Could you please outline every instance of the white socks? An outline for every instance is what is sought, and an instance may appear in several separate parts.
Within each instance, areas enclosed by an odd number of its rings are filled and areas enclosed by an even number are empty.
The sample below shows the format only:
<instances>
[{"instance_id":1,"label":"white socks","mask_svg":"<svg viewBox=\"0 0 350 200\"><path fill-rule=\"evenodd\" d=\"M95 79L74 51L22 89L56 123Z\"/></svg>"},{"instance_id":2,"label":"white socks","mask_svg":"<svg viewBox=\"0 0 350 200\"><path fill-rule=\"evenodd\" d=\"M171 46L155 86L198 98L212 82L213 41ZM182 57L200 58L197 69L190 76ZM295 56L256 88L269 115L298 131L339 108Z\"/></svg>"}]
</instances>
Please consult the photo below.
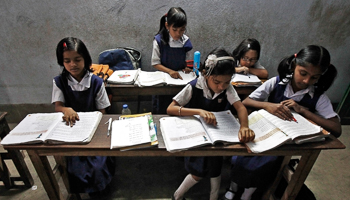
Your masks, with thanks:
<instances>
[{"instance_id":1,"label":"white socks","mask_svg":"<svg viewBox=\"0 0 350 200\"><path fill-rule=\"evenodd\" d=\"M218 196L220 188L221 178L221 174L220 176L212 178L210 178L211 189L210 194L210 200L217 200L218 198Z\"/></svg>"},{"instance_id":2,"label":"white socks","mask_svg":"<svg viewBox=\"0 0 350 200\"><path fill-rule=\"evenodd\" d=\"M255 186L254 188L252 187L250 188L245 188L245 189L241 197L241 200L250 200L252 195L255 191L257 189Z\"/></svg>"},{"instance_id":3,"label":"white socks","mask_svg":"<svg viewBox=\"0 0 350 200\"><path fill-rule=\"evenodd\" d=\"M175 200L182 200L185 193L192 187L197 183L199 182L197 181L193 178L191 174L188 174L183 181L177 190L175 191L174 196Z\"/></svg>"},{"instance_id":4,"label":"white socks","mask_svg":"<svg viewBox=\"0 0 350 200\"><path fill-rule=\"evenodd\" d=\"M238 185L234 182L231 181L231 182L229 189L230 190L225 193L225 198L228 199L233 199L235 195L235 192L239 191L238 190Z\"/></svg>"},{"instance_id":5,"label":"white socks","mask_svg":"<svg viewBox=\"0 0 350 200\"><path fill-rule=\"evenodd\" d=\"M188 174L183 181L177 190L175 191L174 196L175 200L182 200L185 193L198 182L193 178L191 174ZM218 198L220 187L221 180L221 176L219 176L210 179L211 188L210 195L210 200L217 200Z\"/></svg>"},{"instance_id":6,"label":"white socks","mask_svg":"<svg viewBox=\"0 0 350 200\"><path fill-rule=\"evenodd\" d=\"M225 194L225 198L227 199L231 199L232 200L234 198L235 194L238 190L238 186L235 182L231 182L229 189ZM258 188L252 187L250 188L245 188L245 189L241 197L241 200L250 200L252 196L252 195L255 191Z\"/></svg>"}]
</instances>

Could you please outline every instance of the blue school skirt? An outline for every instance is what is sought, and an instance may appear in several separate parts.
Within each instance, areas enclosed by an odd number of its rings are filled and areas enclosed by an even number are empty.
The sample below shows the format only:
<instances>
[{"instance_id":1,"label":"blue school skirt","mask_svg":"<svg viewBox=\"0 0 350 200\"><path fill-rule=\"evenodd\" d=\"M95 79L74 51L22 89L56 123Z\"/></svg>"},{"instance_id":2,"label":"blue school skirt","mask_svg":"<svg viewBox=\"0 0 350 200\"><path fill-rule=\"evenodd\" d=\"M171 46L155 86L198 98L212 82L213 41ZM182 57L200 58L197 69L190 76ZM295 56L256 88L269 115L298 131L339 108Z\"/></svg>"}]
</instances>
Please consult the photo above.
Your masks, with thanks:
<instances>
[{"instance_id":1,"label":"blue school skirt","mask_svg":"<svg viewBox=\"0 0 350 200\"><path fill-rule=\"evenodd\" d=\"M187 172L193 175L200 177L205 177L207 176L212 177L216 177L220 175L223 162L223 157L221 156L211 156L207 157L185 157L185 168Z\"/></svg>"},{"instance_id":2,"label":"blue school skirt","mask_svg":"<svg viewBox=\"0 0 350 200\"><path fill-rule=\"evenodd\" d=\"M232 159L231 180L236 183L241 187L247 188L252 187L264 187L271 183L275 178L283 160L283 156L233 156Z\"/></svg>"},{"instance_id":3,"label":"blue school skirt","mask_svg":"<svg viewBox=\"0 0 350 200\"><path fill-rule=\"evenodd\" d=\"M71 193L89 193L101 191L106 188L106 187L111 181L115 172L115 163L112 157L99 156L70 156L66 157L67 163L67 170L69 175L68 177L70 185Z\"/></svg>"}]
</instances>

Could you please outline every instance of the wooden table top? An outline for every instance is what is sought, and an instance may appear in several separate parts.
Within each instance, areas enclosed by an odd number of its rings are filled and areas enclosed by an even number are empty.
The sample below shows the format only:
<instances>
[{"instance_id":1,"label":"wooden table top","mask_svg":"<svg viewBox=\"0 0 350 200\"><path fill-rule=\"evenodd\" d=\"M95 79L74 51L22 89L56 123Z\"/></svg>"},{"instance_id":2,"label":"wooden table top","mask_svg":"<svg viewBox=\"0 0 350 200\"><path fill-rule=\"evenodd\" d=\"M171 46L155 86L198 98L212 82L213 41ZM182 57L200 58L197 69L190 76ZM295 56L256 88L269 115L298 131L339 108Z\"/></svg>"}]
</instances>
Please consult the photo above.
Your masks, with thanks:
<instances>
[{"instance_id":1,"label":"wooden table top","mask_svg":"<svg viewBox=\"0 0 350 200\"><path fill-rule=\"evenodd\" d=\"M248 153L248 152L244 144L240 143L230 144L218 144L194 148L189 150L172 153L166 151L160 130L159 119L167 115L154 115L154 120L157 126L159 146L155 147L125 151L121 151L118 149L110 149L110 137L107 137L107 126L105 123L110 117L114 120L118 119L119 115L104 115L91 142L87 144L34 144L12 145L6 145L4 149L14 149L37 150L44 154L57 155L78 155L82 156L87 155L102 155L125 156L177 156L200 155L213 156L220 155L224 156L229 155L298 155L309 151L331 149L344 149L345 147L339 140L332 136L328 138L323 142L306 143L298 145L294 144L286 144L275 149L258 154Z\"/></svg>"}]
</instances>

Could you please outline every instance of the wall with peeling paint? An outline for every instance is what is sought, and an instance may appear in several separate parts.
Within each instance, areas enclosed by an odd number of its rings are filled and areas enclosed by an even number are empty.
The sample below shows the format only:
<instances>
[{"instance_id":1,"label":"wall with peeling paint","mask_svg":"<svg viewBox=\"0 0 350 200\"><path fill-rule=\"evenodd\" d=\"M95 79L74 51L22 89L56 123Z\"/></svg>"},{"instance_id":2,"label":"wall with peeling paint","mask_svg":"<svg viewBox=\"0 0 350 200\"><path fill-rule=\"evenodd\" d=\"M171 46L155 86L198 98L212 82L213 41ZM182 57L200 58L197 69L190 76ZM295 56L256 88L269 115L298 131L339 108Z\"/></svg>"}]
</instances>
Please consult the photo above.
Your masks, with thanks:
<instances>
[{"instance_id":1,"label":"wall with peeling paint","mask_svg":"<svg viewBox=\"0 0 350 200\"><path fill-rule=\"evenodd\" d=\"M158 31L160 18L173 6L181 6L187 12L188 18L187 34L191 39L195 50L199 50L204 55L217 46L222 46L231 52L244 38L253 37L259 40L262 46L261 62L268 70L271 76L277 75L276 69L279 62L283 57L293 54L308 44L318 44L324 46L331 52L332 62L339 70L339 75L333 86L327 93L333 103L338 103L349 84L350 72L349 68L350 58L350 1L342 0L307 0L290 0L286 1L272 0L227 1L213 0L193 0L189 1L153 0L144 1L138 0L93 1L75 0L44 1L38 0L25 1L15 0L2 0L0 4L0 59L1 63L0 84L0 104L46 104L51 102L52 78L60 73L61 69L56 63L55 50L57 44L62 37L73 36L82 39L88 48L95 64L98 60L98 55L102 50L123 46L129 46L139 49L142 53L142 60L143 70L154 70L150 65L150 61L153 37Z\"/></svg>"}]
</instances>

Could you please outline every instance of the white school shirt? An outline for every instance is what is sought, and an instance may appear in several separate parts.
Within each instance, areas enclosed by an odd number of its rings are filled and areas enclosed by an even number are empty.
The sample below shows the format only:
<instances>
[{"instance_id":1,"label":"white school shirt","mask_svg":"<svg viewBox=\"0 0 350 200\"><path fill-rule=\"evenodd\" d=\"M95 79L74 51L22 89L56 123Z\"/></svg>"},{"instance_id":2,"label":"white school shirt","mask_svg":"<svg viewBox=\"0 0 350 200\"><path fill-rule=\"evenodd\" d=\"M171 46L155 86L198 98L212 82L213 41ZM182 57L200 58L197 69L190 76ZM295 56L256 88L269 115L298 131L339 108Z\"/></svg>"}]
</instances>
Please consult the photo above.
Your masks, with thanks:
<instances>
[{"instance_id":1,"label":"white school shirt","mask_svg":"<svg viewBox=\"0 0 350 200\"><path fill-rule=\"evenodd\" d=\"M151 65L153 66L159 64L161 64L161 60L160 49L158 44L156 40L154 38L153 43L152 56L151 61ZM174 40L169 33L169 46L172 48L182 48L187 40L189 40L189 37L184 34L183 35L179 40ZM189 52L191 52L190 51L186 52L186 61L189 56Z\"/></svg>"},{"instance_id":2,"label":"white school shirt","mask_svg":"<svg viewBox=\"0 0 350 200\"><path fill-rule=\"evenodd\" d=\"M80 82L76 81L69 73L68 85L72 88L73 91L84 91L90 88L91 78L93 74L91 72L87 72L89 73L86 73L82 80ZM96 108L99 109L104 109L111 105L106 91L105 88L104 84L102 84L100 89L95 98ZM60 88L58 88L56 84L54 78L53 81L52 103L59 101L65 103L64 95Z\"/></svg>"},{"instance_id":3,"label":"white school shirt","mask_svg":"<svg viewBox=\"0 0 350 200\"><path fill-rule=\"evenodd\" d=\"M189 83L172 99L174 100L181 106L183 106L187 104L191 100L193 91L192 92L192 87ZM206 98L211 100L216 98L216 97L222 93L214 93L213 97L207 85L206 80L204 76L200 75L195 86L196 88L204 90L203 91L203 96ZM228 88L226 90L227 99L230 104L231 105L236 102L241 100L240 99L236 91L231 84L230 84Z\"/></svg>"},{"instance_id":4,"label":"white school shirt","mask_svg":"<svg viewBox=\"0 0 350 200\"><path fill-rule=\"evenodd\" d=\"M316 104L315 111L316 109L315 114L316 114L326 119L333 118L331 117L339 116L334 111L330 100L326 94L322 94ZM259 101L263 101L267 100L268 97L275 87L276 82L278 77L274 77L268 80L249 95L249 98ZM284 92L284 96L298 102L304 97L304 95L308 93L311 97L312 99L314 95L314 86L310 86L307 88L299 91L295 93L294 92L291 85L291 82L285 83L281 81L279 84L287 84Z\"/></svg>"}]
</instances>

